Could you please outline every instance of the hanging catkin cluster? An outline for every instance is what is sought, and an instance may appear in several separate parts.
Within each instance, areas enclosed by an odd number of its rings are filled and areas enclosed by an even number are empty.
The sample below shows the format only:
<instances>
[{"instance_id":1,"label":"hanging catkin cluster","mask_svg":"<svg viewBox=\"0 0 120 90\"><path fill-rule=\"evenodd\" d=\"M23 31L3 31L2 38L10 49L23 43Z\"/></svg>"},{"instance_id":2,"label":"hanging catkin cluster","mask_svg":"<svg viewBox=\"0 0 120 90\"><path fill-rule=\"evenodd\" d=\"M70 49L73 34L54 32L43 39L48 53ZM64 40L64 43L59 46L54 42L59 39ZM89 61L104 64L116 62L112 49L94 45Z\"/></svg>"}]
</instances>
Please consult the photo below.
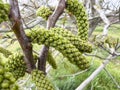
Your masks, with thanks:
<instances>
[{"instance_id":1,"label":"hanging catkin cluster","mask_svg":"<svg viewBox=\"0 0 120 90\"><path fill-rule=\"evenodd\" d=\"M4 21L7 21L8 19L8 15L10 6L8 4L4 4L2 0L0 0L0 23Z\"/></svg>"},{"instance_id":2,"label":"hanging catkin cluster","mask_svg":"<svg viewBox=\"0 0 120 90\"><path fill-rule=\"evenodd\" d=\"M49 82L48 80L42 71L37 70L33 70L31 76L32 74L32 79L34 83L35 83L38 88L38 90L54 90L54 89L51 83L50 84L50 80Z\"/></svg>"},{"instance_id":3,"label":"hanging catkin cluster","mask_svg":"<svg viewBox=\"0 0 120 90\"><path fill-rule=\"evenodd\" d=\"M8 62L6 63L6 67L9 71L10 72L13 74L16 79L20 79L19 78L24 76L27 68L24 60L24 56L23 55L19 53L17 53L10 55L8 58ZM34 57L35 62L36 62L38 58L35 54Z\"/></svg>"},{"instance_id":4,"label":"hanging catkin cluster","mask_svg":"<svg viewBox=\"0 0 120 90\"><path fill-rule=\"evenodd\" d=\"M51 28L50 31L54 33L62 36L69 40L74 46L76 46L77 49L81 52L88 52L88 53L92 52L92 46L88 43L82 40L77 36L76 36L69 31L65 29L57 27L58 28Z\"/></svg>"},{"instance_id":5,"label":"hanging catkin cluster","mask_svg":"<svg viewBox=\"0 0 120 90\"><path fill-rule=\"evenodd\" d=\"M64 56L68 58L68 59L71 63L76 65L77 66L81 69L85 69L89 67L89 64L85 57L83 56L82 55L76 47L72 44L71 43L70 41L63 37L59 35L57 35L53 33L49 30L45 30L44 28L32 28L34 29L27 33L27 35L31 38L32 42L32 43L36 43L42 45L40 44L44 44L44 45L53 47L57 50L61 52Z\"/></svg>"},{"instance_id":6,"label":"hanging catkin cluster","mask_svg":"<svg viewBox=\"0 0 120 90\"><path fill-rule=\"evenodd\" d=\"M52 12L48 7L42 6L39 8L38 9L36 12L37 16L39 16L45 19L46 21L48 19L49 15L53 14L52 13Z\"/></svg>"},{"instance_id":7,"label":"hanging catkin cluster","mask_svg":"<svg viewBox=\"0 0 120 90\"><path fill-rule=\"evenodd\" d=\"M16 53L14 54L10 56L9 55L8 62L6 64L6 68L11 72L16 79L17 79L24 76L25 74L26 69L26 65L23 58L24 58L23 55L20 54L20 53Z\"/></svg>"},{"instance_id":8,"label":"hanging catkin cluster","mask_svg":"<svg viewBox=\"0 0 120 90\"><path fill-rule=\"evenodd\" d=\"M15 78L17 79L24 76L25 74L26 69L27 69L26 65L24 61L24 56L20 53L16 53L14 54L8 50L2 47L0 47L0 53L2 53L7 59L8 57L8 60L5 65L5 67L8 71L12 73ZM37 55L33 55L35 62L36 64L38 57Z\"/></svg>"},{"instance_id":9,"label":"hanging catkin cluster","mask_svg":"<svg viewBox=\"0 0 120 90\"><path fill-rule=\"evenodd\" d=\"M44 44L44 45L53 47L59 51L66 57L67 57L69 61L73 64L77 65L79 68L84 69L88 68L89 66L88 61L86 61L86 58L80 53L87 52L89 53L92 52L92 48L85 40L89 39L88 38L88 27L87 16L85 12L84 6L76 0L67 0L66 4L67 6L67 10L72 13L76 17L78 29L78 36L73 35L72 33L67 30L60 28L51 28L48 32L46 29L42 28L33 28L33 30L26 34L31 38L31 40L33 43ZM43 72L39 71L35 70L36 71L32 71L36 74L35 75L31 74L34 76L33 81L35 82L37 87L47 89L45 90L49 90L42 86L45 86L41 84L43 84L43 81L41 80L37 80L39 79L35 77L43 77L41 73ZM46 10L42 11L39 11L44 9L42 9L38 9L40 10L36 12L38 13L38 12L42 15L37 15L42 17L48 20L48 16L46 15L50 15L49 12L50 9L46 9L48 10L46 13ZM49 52L47 60L52 66L57 64L51 64L48 59L49 57L51 61L52 60L51 57L52 56ZM42 13L39 12L44 12L44 14ZM37 73L38 72L40 73Z\"/></svg>"},{"instance_id":10,"label":"hanging catkin cluster","mask_svg":"<svg viewBox=\"0 0 120 90\"><path fill-rule=\"evenodd\" d=\"M4 63L3 65L1 58L0 61L0 90L18 90L19 89L17 85L15 84L16 80L12 74L13 73L8 72L8 70L4 68Z\"/></svg>"},{"instance_id":11,"label":"hanging catkin cluster","mask_svg":"<svg viewBox=\"0 0 120 90\"><path fill-rule=\"evenodd\" d=\"M78 29L78 36L83 40L87 40L88 38L88 22L86 13L83 5L81 5L83 4L78 1L80 0L67 0L66 5L66 9L74 15L75 15L77 23Z\"/></svg>"},{"instance_id":12,"label":"hanging catkin cluster","mask_svg":"<svg viewBox=\"0 0 120 90\"><path fill-rule=\"evenodd\" d=\"M24 76L26 69L26 65L23 60L23 55L19 54L21 53L16 53L14 54L8 50L2 47L0 47L0 53L2 53L6 58L7 56L8 60L6 63L5 67L8 71L12 73L15 78L18 79L20 77Z\"/></svg>"}]
</instances>

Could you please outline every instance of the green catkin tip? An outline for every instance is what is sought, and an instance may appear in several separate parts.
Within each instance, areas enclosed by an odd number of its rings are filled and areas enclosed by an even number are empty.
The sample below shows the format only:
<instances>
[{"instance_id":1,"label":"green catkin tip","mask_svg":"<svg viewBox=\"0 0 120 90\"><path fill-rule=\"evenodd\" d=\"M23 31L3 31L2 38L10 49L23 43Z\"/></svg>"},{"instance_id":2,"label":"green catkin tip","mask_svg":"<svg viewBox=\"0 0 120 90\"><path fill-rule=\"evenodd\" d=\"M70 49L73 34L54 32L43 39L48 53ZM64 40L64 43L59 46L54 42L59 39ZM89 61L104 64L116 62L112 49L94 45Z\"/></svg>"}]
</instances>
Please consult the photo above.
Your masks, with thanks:
<instances>
[{"instance_id":1,"label":"green catkin tip","mask_svg":"<svg viewBox=\"0 0 120 90\"><path fill-rule=\"evenodd\" d=\"M31 72L33 82L35 83L39 90L54 90L54 88L50 81L49 81L42 71L37 70L33 70L32 73Z\"/></svg>"},{"instance_id":2,"label":"green catkin tip","mask_svg":"<svg viewBox=\"0 0 120 90\"><path fill-rule=\"evenodd\" d=\"M38 9L36 12L37 16L39 16L45 19L46 21L48 19L49 15L53 14L52 13L52 12L48 7L42 6L39 8Z\"/></svg>"},{"instance_id":3,"label":"green catkin tip","mask_svg":"<svg viewBox=\"0 0 120 90\"><path fill-rule=\"evenodd\" d=\"M51 68L57 69L57 65L53 56L52 55L52 54L49 50L47 58L47 62L53 67Z\"/></svg>"},{"instance_id":4,"label":"green catkin tip","mask_svg":"<svg viewBox=\"0 0 120 90\"><path fill-rule=\"evenodd\" d=\"M88 25L89 27L87 15L84 7L82 4L83 3L81 3L77 0L67 0L66 5L67 6L66 9L73 14L76 18L78 29L78 36L83 40L87 40L88 38Z\"/></svg>"}]
</instances>

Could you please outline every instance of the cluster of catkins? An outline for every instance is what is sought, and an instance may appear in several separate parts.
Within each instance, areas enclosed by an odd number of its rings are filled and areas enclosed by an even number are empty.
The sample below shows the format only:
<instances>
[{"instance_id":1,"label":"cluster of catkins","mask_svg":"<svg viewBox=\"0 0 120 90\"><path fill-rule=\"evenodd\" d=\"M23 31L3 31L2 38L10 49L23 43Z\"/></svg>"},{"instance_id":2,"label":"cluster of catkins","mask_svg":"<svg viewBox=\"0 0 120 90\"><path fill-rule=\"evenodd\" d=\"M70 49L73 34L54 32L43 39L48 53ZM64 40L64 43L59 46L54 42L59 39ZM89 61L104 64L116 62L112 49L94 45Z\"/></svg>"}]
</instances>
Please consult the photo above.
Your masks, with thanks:
<instances>
[{"instance_id":1,"label":"cluster of catkins","mask_svg":"<svg viewBox=\"0 0 120 90\"><path fill-rule=\"evenodd\" d=\"M20 79L19 78L24 76L26 71L27 71L27 69L26 64L24 60L24 56L20 53L16 53L14 54L12 53L8 50L2 47L0 47L0 53L2 53L7 59L8 57L8 60L5 64L5 66L1 61L3 60L0 60L0 90L19 90L18 86L15 84L16 80ZM38 57L37 55L33 55L35 63L37 62ZM51 54L48 56L52 57Z\"/></svg>"},{"instance_id":2,"label":"cluster of catkins","mask_svg":"<svg viewBox=\"0 0 120 90\"><path fill-rule=\"evenodd\" d=\"M35 69L37 70L33 70L32 73L32 79L38 88L38 90L54 90L54 87L53 86L47 78L42 71Z\"/></svg>"},{"instance_id":3,"label":"cluster of catkins","mask_svg":"<svg viewBox=\"0 0 120 90\"><path fill-rule=\"evenodd\" d=\"M78 30L78 35L75 35L73 34L69 31L62 28L51 28L50 30L46 30L45 28L36 27L34 28L30 31L26 33L29 38L31 39L32 43L36 43L40 45L43 44L54 48L63 54L71 63L75 65L79 68L83 70L88 68L90 66L88 61L86 60L85 56L82 55L82 53L87 52L89 53L92 52L92 48L90 44L87 42L88 36L88 25L87 16L83 5L77 0L67 0L66 3L66 10L67 10L73 14L76 18ZM2 67L1 65L0 70L0 88L16 88L14 89L9 89L12 90L18 90L17 85L14 86L14 81L20 77L24 76L26 69L26 65L23 59L24 59L23 55L19 54L13 54L6 50L3 54L7 57L8 57L8 61L6 65L5 66L6 68L9 72L4 73L5 71ZM54 90L54 88L50 82L47 78L42 71L36 69L31 72L33 82L35 83L38 88L38 90ZM37 15L42 17L47 20L49 16L50 14L51 16L52 12L49 8L42 6L37 11ZM50 65L55 69L57 68L55 61L50 51L48 54L47 60ZM7 5L0 3L0 12L5 13L9 12L8 11L8 9L2 9ZM6 20L5 17L7 16L3 16L0 13L0 22L2 22L1 20L3 19ZM1 48L0 47L0 52L4 51ZM2 17L3 17L2 19L1 18ZM9 73L10 72L12 73ZM9 74L6 74L7 73Z\"/></svg>"},{"instance_id":4,"label":"cluster of catkins","mask_svg":"<svg viewBox=\"0 0 120 90\"><path fill-rule=\"evenodd\" d=\"M31 30L31 31L27 33L27 36L31 38L32 43L36 43L41 45L42 44L46 45L47 46L53 47L57 50L61 52L66 58L68 58L69 61L73 64L74 64L79 67L79 68L84 70L85 69L89 67L89 63L88 62L84 56L82 54L69 40L65 38L60 35L56 35L56 34L49 30L47 30L43 28L33 28L33 30Z\"/></svg>"},{"instance_id":5,"label":"cluster of catkins","mask_svg":"<svg viewBox=\"0 0 120 90\"><path fill-rule=\"evenodd\" d=\"M85 52L89 53L92 52L92 46L87 42L88 36L88 22L86 13L83 5L77 0L67 0L66 3L66 9L73 14L76 18L78 29L78 35L75 35L73 34L69 31L65 29L57 27L53 28L49 29L51 30L47 30L44 28L36 27L31 30L32 31L27 32L27 36L31 38L32 43L36 43L40 45L43 44L47 46L53 47L54 48L63 54L70 62L78 67L83 70L88 68L89 67L89 63L86 59L86 58L81 54ZM43 88L46 90L53 90L52 86L48 82L42 71L34 70L32 73L32 78L38 88L40 88L40 90ZM51 11L47 11L47 10L51 10L46 7L45 6L44 11L45 11L43 15L41 14L37 14L37 15L46 19L49 17L47 16L51 14ZM37 13L41 13L43 9L43 7L38 9ZM50 57L50 54L48 54L48 57ZM48 87L46 86L47 84L48 86ZM41 79L42 77L42 81Z\"/></svg>"},{"instance_id":6,"label":"cluster of catkins","mask_svg":"<svg viewBox=\"0 0 120 90\"><path fill-rule=\"evenodd\" d=\"M44 6L42 6L39 8L38 9L36 12L37 16L39 16L45 19L46 21L48 18L52 13L52 11L48 8Z\"/></svg>"},{"instance_id":7,"label":"cluster of catkins","mask_svg":"<svg viewBox=\"0 0 120 90\"><path fill-rule=\"evenodd\" d=\"M2 59L0 59L0 90L17 90L20 88L15 84L16 80L11 72L8 71L5 67L5 65L2 61Z\"/></svg>"},{"instance_id":8,"label":"cluster of catkins","mask_svg":"<svg viewBox=\"0 0 120 90\"><path fill-rule=\"evenodd\" d=\"M69 40L80 52L85 52L89 53L92 52L92 46L88 43L80 38L79 36L74 36L76 35L72 34L73 33L67 30L62 28L57 27L55 28L51 28L50 31L54 33L62 36Z\"/></svg>"},{"instance_id":9,"label":"cluster of catkins","mask_svg":"<svg viewBox=\"0 0 120 90\"><path fill-rule=\"evenodd\" d=\"M4 21L7 21L8 19L9 8L10 8L9 4L4 4L2 0L0 0L0 23Z\"/></svg>"},{"instance_id":10,"label":"cluster of catkins","mask_svg":"<svg viewBox=\"0 0 120 90\"><path fill-rule=\"evenodd\" d=\"M26 71L27 71L27 67L25 61L24 60L24 56L20 53L16 53L14 54L13 54L8 57L8 61L5 66L6 66L6 67L13 75L16 79L20 79L19 78L24 76ZM32 56L34 57L34 60L36 64L38 58L37 55Z\"/></svg>"},{"instance_id":11,"label":"cluster of catkins","mask_svg":"<svg viewBox=\"0 0 120 90\"><path fill-rule=\"evenodd\" d=\"M11 53L10 51L2 47L0 47L0 53L2 53L8 60L5 65L5 69L6 69L10 72L11 72L14 77L16 80L21 77L25 75L26 67L26 65L23 58L25 57L23 55L19 53L14 53L16 54Z\"/></svg>"},{"instance_id":12,"label":"cluster of catkins","mask_svg":"<svg viewBox=\"0 0 120 90\"><path fill-rule=\"evenodd\" d=\"M19 78L24 76L27 68L26 69L26 65L23 58L25 57L23 55L19 53L16 53L11 55L8 57L8 62L6 63L6 67L13 75L16 79L20 79Z\"/></svg>"},{"instance_id":13,"label":"cluster of catkins","mask_svg":"<svg viewBox=\"0 0 120 90\"><path fill-rule=\"evenodd\" d=\"M76 65L77 66L81 69L85 69L89 67L89 64L85 57L82 54L82 53L87 52L89 53L92 52L92 46L86 41L88 36L88 25L87 16L83 5L77 0L67 0L66 3L66 9L70 12L76 17L78 29L78 35L76 36L69 31L65 29L57 27L58 28L51 28L50 30L46 30L45 28L36 27L32 30L26 34L31 38L32 43L37 43L41 45L42 44L46 45L47 46L53 47L57 50L61 52L71 63ZM45 16L46 15L48 15L50 11L48 12L44 12L44 15L40 15L36 14L39 16L44 18ZM43 7L40 7L37 11L37 13L41 13L43 9ZM44 7L44 11L51 10L47 7ZM45 17L49 17L47 16ZM76 10L78 11L75 11Z\"/></svg>"}]
</instances>

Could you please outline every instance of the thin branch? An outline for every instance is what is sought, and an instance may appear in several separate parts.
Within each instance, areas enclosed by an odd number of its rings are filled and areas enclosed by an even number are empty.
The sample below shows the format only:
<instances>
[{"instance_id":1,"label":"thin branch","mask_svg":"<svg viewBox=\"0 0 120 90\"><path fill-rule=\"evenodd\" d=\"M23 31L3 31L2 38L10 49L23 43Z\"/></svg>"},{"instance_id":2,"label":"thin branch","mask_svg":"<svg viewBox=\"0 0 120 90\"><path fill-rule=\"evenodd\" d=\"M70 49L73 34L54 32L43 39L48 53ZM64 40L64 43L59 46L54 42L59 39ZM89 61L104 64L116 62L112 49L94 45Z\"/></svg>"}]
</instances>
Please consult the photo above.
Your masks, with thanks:
<instances>
[{"instance_id":1,"label":"thin branch","mask_svg":"<svg viewBox=\"0 0 120 90\"><path fill-rule=\"evenodd\" d=\"M116 15L109 13L111 14L105 14L107 18L112 17L119 17L119 15L117 13ZM88 18L90 19L88 20L92 20L101 18L101 17L97 15L93 17Z\"/></svg>"},{"instance_id":2,"label":"thin branch","mask_svg":"<svg viewBox=\"0 0 120 90\"><path fill-rule=\"evenodd\" d=\"M54 27L56 22L61 14L63 13L65 6L65 0L60 0L57 7L56 8L53 13L48 19L47 23L47 27L48 31L51 27ZM49 47L45 46L44 47L43 45L42 50L40 54L40 57L38 61L38 69L43 71L43 72L47 71L45 69L47 54L48 54Z\"/></svg>"},{"instance_id":3,"label":"thin branch","mask_svg":"<svg viewBox=\"0 0 120 90\"><path fill-rule=\"evenodd\" d=\"M120 47L120 42L116 48L117 51Z\"/></svg>"},{"instance_id":4,"label":"thin branch","mask_svg":"<svg viewBox=\"0 0 120 90\"><path fill-rule=\"evenodd\" d=\"M111 51L107 49L109 48L105 48L103 45L99 45L99 47L107 52L107 53L112 54L114 53L109 52Z\"/></svg>"},{"instance_id":5,"label":"thin branch","mask_svg":"<svg viewBox=\"0 0 120 90\"><path fill-rule=\"evenodd\" d=\"M31 21L27 23L26 22L26 26L23 22L23 28L26 29L30 29L42 22L44 22L44 20L40 19L37 18L37 19ZM5 28L7 29L0 28L0 33L4 33L11 32L14 31L9 28Z\"/></svg>"},{"instance_id":6,"label":"thin branch","mask_svg":"<svg viewBox=\"0 0 120 90\"><path fill-rule=\"evenodd\" d=\"M113 56L111 55L107 57L105 61L103 61L103 63L90 75L87 79L82 82L83 83L79 85L81 86L79 86L74 90L82 90L95 78L106 66L112 59L116 57L117 56ZM108 60L109 59L111 60Z\"/></svg>"},{"instance_id":7,"label":"thin branch","mask_svg":"<svg viewBox=\"0 0 120 90\"><path fill-rule=\"evenodd\" d=\"M93 7L96 9L104 23L105 23L103 33L103 35L107 35L108 33L108 29L110 25L110 21L109 20L106 16L104 12L101 8L99 1L100 0L96 0L96 5Z\"/></svg>"},{"instance_id":8,"label":"thin branch","mask_svg":"<svg viewBox=\"0 0 120 90\"><path fill-rule=\"evenodd\" d=\"M60 77L74 77L83 73L89 70L90 69L85 69L85 70L72 74L59 76Z\"/></svg>"},{"instance_id":9,"label":"thin branch","mask_svg":"<svg viewBox=\"0 0 120 90\"><path fill-rule=\"evenodd\" d=\"M18 2L17 0L9 0L11 8L10 9L10 13L9 17L12 24L12 29L14 32L17 38L22 49L25 56L25 59L24 59L26 63L29 73L30 72L34 69L36 68L34 63L32 51L32 46L27 37L25 34L23 27L21 18L19 9Z\"/></svg>"},{"instance_id":10,"label":"thin branch","mask_svg":"<svg viewBox=\"0 0 120 90\"><path fill-rule=\"evenodd\" d=\"M102 57L97 55L91 54L89 54L85 53L86 56L88 56L94 57L104 60L106 59Z\"/></svg>"}]
</instances>

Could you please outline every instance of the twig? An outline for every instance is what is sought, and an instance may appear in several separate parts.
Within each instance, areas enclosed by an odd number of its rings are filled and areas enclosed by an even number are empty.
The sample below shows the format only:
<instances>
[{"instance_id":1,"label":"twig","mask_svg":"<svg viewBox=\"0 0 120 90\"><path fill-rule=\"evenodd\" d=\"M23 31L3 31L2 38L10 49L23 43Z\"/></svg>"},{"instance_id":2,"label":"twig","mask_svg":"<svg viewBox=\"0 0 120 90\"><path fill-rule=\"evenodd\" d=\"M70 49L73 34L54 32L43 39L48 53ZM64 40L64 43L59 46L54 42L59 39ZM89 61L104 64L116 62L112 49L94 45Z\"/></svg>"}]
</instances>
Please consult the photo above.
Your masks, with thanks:
<instances>
[{"instance_id":1,"label":"twig","mask_svg":"<svg viewBox=\"0 0 120 90\"><path fill-rule=\"evenodd\" d=\"M102 45L99 45L101 49L105 50L106 52L112 55L114 53L109 52L111 51L109 50Z\"/></svg>"},{"instance_id":2,"label":"twig","mask_svg":"<svg viewBox=\"0 0 120 90\"><path fill-rule=\"evenodd\" d=\"M120 42L116 48L117 51L120 47Z\"/></svg>"},{"instance_id":3,"label":"twig","mask_svg":"<svg viewBox=\"0 0 120 90\"><path fill-rule=\"evenodd\" d=\"M111 60L107 60L103 61L103 63L90 75L87 79L82 82L83 83L79 85L81 86L79 86L74 90L82 90L95 78L105 67L110 61ZM113 60L111 59L116 58L111 55L110 55L105 59L110 59Z\"/></svg>"},{"instance_id":4,"label":"twig","mask_svg":"<svg viewBox=\"0 0 120 90\"><path fill-rule=\"evenodd\" d=\"M22 49L25 56L25 59L24 59L26 63L29 73L34 69L36 68L34 63L32 51L32 46L30 42L29 41L29 40L25 34L23 27L21 18L19 9L18 2L17 0L9 0L11 8L10 7L10 11L9 18L12 24L12 29L14 32L17 38Z\"/></svg>"},{"instance_id":5,"label":"twig","mask_svg":"<svg viewBox=\"0 0 120 90\"><path fill-rule=\"evenodd\" d=\"M103 35L107 35L108 33L108 29L110 25L110 21L109 20L104 13L104 12L101 8L100 3L99 5L99 0L97 0L96 5L93 7L96 9L104 23L105 23L103 33Z\"/></svg>"},{"instance_id":6,"label":"twig","mask_svg":"<svg viewBox=\"0 0 120 90\"><path fill-rule=\"evenodd\" d=\"M106 59L102 57L97 55L89 54L85 53L86 56L88 56L94 57L104 60Z\"/></svg>"},{"instance_id":7,"label":"twig","mask_svg":"<svg viewBox=\"0 0 120 90\"><path fill-rule=\"evenodd\" d=\"M65 75L63 75L59 77L74 77L87 71L89 70L87 69L73 74Z\"/></svg>"}]
</instances>

